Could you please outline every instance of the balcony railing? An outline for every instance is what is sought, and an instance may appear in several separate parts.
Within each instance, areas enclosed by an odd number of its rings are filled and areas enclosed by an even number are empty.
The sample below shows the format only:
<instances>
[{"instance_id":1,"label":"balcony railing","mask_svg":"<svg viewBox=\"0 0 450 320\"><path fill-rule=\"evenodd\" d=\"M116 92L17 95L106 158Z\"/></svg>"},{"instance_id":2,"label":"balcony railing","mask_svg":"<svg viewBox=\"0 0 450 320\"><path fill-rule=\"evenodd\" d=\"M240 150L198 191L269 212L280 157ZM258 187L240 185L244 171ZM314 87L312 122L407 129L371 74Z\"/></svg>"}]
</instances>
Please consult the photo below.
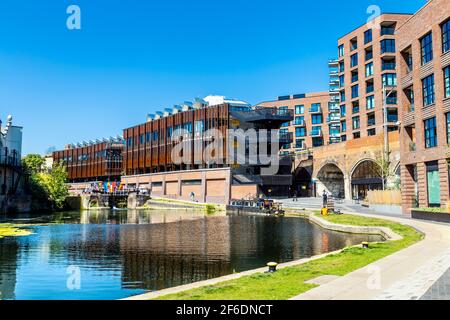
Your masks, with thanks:
<instances>
[{"instance_id":1,"label":"balcony railing","mask_svg":"<svg viewBox=\"0 0 450 320\"><path fill-rule=\"evenodd\" d=\"M387 97L386 99L386 103L389 105L396 105L398 100L397 97Z\"/></svg>"},{"instance_id":2,"label":"balcony railing","mask_svg":"<svg viewBox=\"0 0 450 320\"><path fill-rule=\"evenodd\" d=\"M340 116L338 113L338 116L328 116L327 119L327 123L340 123Z\"/></svg>"},{"instance_id":3,"label":"balcony railing","mask_svg":"<svg viewBox=\"0 0 450 320\"><path fill-rule=\"evenodd\" d=\"M322 130L311 130L310 132L310 136L313 137L322 137L323 133L322 134Z\"/></svg>"},{"instance_id":4,"label":"balcony railing","mask_svg":"<svg viewBox=\"0 0 450 320\"><path fill-rule=\"evenodd\" d=\"M395 70L396 68L396 63L394 62L387 62L382 64L382 71L391 70Z\"/></svg>"},{"instance_id":5,"label":"balcony railing","mask_svg":"<svg viewBox=\"0 0 450 320\"><path fill-rule=\"evenodd\" d=\"M394 123L398 122L398 117L397 115L393 116L395 115L390 116L392 115L388 115L387 118L387 122L392 123Z\"/></svg>"},{"instance_id":6,"label":"balcony railing","mask_svg":"<svg viewBox=\"0 0 450 320\"><path fill-rule=\"evenodd\" d=\"M309 111L311 113L322 113L322 108L319 106L314 106L310 108Z\"/></svg>"}]
</instances>

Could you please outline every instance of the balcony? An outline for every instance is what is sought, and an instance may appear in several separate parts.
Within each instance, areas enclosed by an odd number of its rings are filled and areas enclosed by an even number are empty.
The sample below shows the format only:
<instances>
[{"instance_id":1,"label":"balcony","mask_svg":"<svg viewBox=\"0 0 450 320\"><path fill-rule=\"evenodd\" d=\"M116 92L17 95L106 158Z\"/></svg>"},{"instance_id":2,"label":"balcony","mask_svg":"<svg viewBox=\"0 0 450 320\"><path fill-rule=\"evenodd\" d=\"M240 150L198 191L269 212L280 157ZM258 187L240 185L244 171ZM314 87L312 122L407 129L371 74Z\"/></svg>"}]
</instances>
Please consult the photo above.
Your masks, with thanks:
<instances>
[{"instance_id":1,"label":"balcony","mask_svg":"<svg viewBox=\"0 0 450 320\"><path fill-rule=\"evenodd\" d=\"M397 123L398 121L398 116L396 115L388 115L387 118L387 122L390 123Z\"/></svg>"},{"instance_id":2,"label":"balcony","mask_svg":"<svg viewBox=\"0 0 450 320\"><path fill-rule=\"evenodd\" d=\"M309 109L309 113L313 114L314 113L322 113L322 108L319 106L313 106Z\"/></svg>"},{"instance_id":3,"label":"balcony","mask_svg":"<svg viewBox=\"0 0 450 320\"><path fill-rule=\"evenodd\" d=\"M380 34L381 36L390 35L394 35L395 33L395 28L391 27L382 27L381 30Z\"/></svg>"},{"instance_id":4,"label":"balcony","mask_svg":"<svg viewBox=\"0 0 450 320\"><path fill-rule=\"evenodd\" d=\"M382 63L382 71L393 70L397 69L396 68L396 63L394 62L384 62L386 63Z\"/></svg>"},{"instance_id":5,"label":"balcony","mask_svg":"<svg viewBox=\"0 0 450 320\"><path fill-rule=\"evenodd\" d=\"M322 130L311 130L309 135L312 137L322 137L323 135Z\"/></svg>"},{"instance_id":6,"label":"balcony","mask_svg":"<svg viewBox=\"0 0 450 320\"><path fill-rule=\"evenodd\" d=\"M279 133L278 137L280 145L281 144L289 144L293 142L293 137L294 137L292 132L282 132L284 133Z\"/></svg>"},{"instance_id":7,"label":"balcony","mask_svg":"<svg viewBox=\"0 0 450 320\"><path fill-rule=\"evenodd\" d=\"M328 116L327 118L327 122L328 124L335 123L339 124L340 122L340 114L336 115L338 116L332 115Z\"/></svg>"},{"instance_id":8,"label":"balcony","mask_svg":"<svg viewBox=\"0 0 450 320\"><path fill-rule=\"evenodd\" d=\"M335 59L330 59L328 63L329 67L332 68L337 68L339 65L339 61Z\"/></svg>"},{"instance_id":9,"label":"balcony","mask_svg":"<svg viewBox=\"0 0 450 320\"><path fill-rule=\"evenodd\" d=\"M302 121L298 121L294 122L294 126L303 127L307 126L306 125L306 121L304 120L300 120Z\"/></svg>"},{"instance_id":10,"label":"balcony","mask_svg":"<svg viewBox=\"0 0 450 320\"><path fill-rule=\"evenodd\" d=\"M290 109L269 108L259 107L255 109L242 110L236 111L230 111L231 115L244 122L261 122L274 121L282 123L291 122L294 118L294 111Z\"/></svg>"},{"instance_id":11,"label":"balcony","mask_svg":"<svg viewBox=\"0 0 450 320\"><path fill-rule=\"evenodd\" d=\"M394 97L390 96L386 98L386 104L391 105L397 105L397 101L398 101L397 97Z\"/></svg>"}]
</instances>

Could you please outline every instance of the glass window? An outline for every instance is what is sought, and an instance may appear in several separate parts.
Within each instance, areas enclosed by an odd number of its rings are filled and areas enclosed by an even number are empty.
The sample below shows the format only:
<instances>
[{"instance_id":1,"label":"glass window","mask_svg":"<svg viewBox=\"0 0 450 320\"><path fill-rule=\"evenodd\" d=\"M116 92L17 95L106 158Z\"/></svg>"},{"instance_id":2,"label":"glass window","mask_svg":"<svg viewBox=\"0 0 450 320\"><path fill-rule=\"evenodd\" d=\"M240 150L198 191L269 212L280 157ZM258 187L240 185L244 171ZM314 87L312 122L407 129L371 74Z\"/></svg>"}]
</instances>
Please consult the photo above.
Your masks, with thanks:
<instances>
[{"instance_id":1,"label":"glass window","mask_svg":"<svg viewBox=\"0 0 450 320\"><path fill-rule=\"evenodd\" d=\"M356 102L352 102L352 112L353 114L358 113L359 113L360 109L359 105L359 101L354 101Z\"/></svg>"},{"instance_id":2,"label":"glass window","mask_svg":"<svg viewBox=\"0 0 450 320\"><path fill-rule=\"evenodd\" d=\"M353 139L359 139L360 137L360 132L357 132L353 133Z\"/></svg>"},{"instance_id":3,"label":"glass window","mask_svg":"<svg viewBox=\"0 0 450 320\"><path fill-rule=\"evenodd\" d=\"M365 61L367 61L373 58L373 50L371 46L370 48L365 50Z\"/></svg>"},{"instance_id":4,"label":"glass window","mask_svg":"<svg viewBox=\"0 0 450 320\"><path fill-rule=\"evenodd\" d=\"M366 82L366 93L368 94L374 92L374 85L372 81L370 82Z\"/></svg>"},{"instance_id":5,"label":"glass window","mask_svg":"<svg viewBox=\"0 0 450 320\"><path fill-rule=\"evenodd\" d=\"M427 106L435 103L435 98L434 79L434 75L430 75L422 80L423 94L423 102L424 106Z\"/></svg>"},{"instance_id":6,"label":"glass window","mask_svg":"<svg viewBox=\"0 0 450 320\"><path fill-rule=\"evenodd\" d=\"M345 105L341 105L340 108L340 113L341 117L345 117L346 115L346 107Z\"/></svg>"},{"instance_id":7,"label":"glass window","mask_svg":"<svg viewBox=\"0 0 450 320\"><path fill-rule=\"evenodd\" d=\"M382 75L382 82L384 86L396 86L397 84L397 78L395 73L387 73Z\"/></svg>"},{"instance_id":8,"label":"glass window","mask_svg":"<svg viewBox=\"0 0 450 320\"><path fill-rule=\"evenodd\" d=\"M204 130L204 122L202 120L199 120L195 121L195 132L199 134L202 134Z\"/></svg>"},{"instance_id":9,"label":"glass window","mask_svg":"<svg viewBox=\"0 0 450 320\"><path fill-rule=\"evenodd\" d=\"M353 130L361 128L360 127L360 120L359 116L355 116L357 117L353 117L352 120L352 126Z\"/></svg>"},{"instance_id":10,"label":"glass window","mask_svg":"<svg viewBox=\"0 0 450 320\"><path fill-rule=\"evenodd\" d=\"M315 114L311 116L312 124L321 124L323 123L323 119L322 114Z\"/></svg>"},{"instance_id":11,"label":"glass window","mask_svg":"<svg viewBox=\"0 0 450 320\"><path fill-rule=\"evenodd\" d=\"M345 53L344 46L343 44L339 46L338 49L338 56L340 57L344 56Z\"/></svg>"},{"instance_id":12,"label":"glass window","mask_svg":"<svg viewBox=\"0 0 450 320\"><path fill-rule=\"evenodd\" d=\"M347 136L346 135L342 135L341 137L341 141L343 142L347 141Z\"/></svg>"},{"instance_id":13,"label":"glass window","mask_svg":"<svg viewBox=\"0 0 450 320\"><path fill-rule=\"evenodd\" d=\"M372 41L372 29L368 29L370 30L365 31L364 36L364 43L366 44Z\"/></svg>"},{"instance_id":14,"label":"glass window","mask_svg":"<svg viewBox=\"0 0 450 320\"><path fill-rule=\"evenodd\" d=\"M341 121L341 132L346 132L346 121Z\"/></svg>"},{"instance_id":15,"label":"glass window","mask_svg":"<svg viewBox=\"0 0 450 320\"><path fill-rule=\"evenodd\" d=\"M344 75L340 75L339 77L340 87L343 87L345 84L345 77Z\"/></svg>"},{"instance_id":16,"label":"glass window","mask_svg":"<svg viewBox=\"0 0 450 320\"><path fill-rule=\"evenodd\" d=\"M296 105L295 108L295 114L299 115L300 114L304 114L304 105Z\"/></svg>"},{"instance_id":17,"label":"glass window","mask_svg":"<svg viewBox=\"0 0 450 320\"><path fill-rule=\"evenodd\" d=\"M367 134L368 136L372 136L376 135L376 129L374 128L370 129L367 130Z\"/></svg>"},{"instance_id":18,"label":"glass window","mask_svg":"<svg viewBox=\"0 0 450 320\"><path fill-rule=\"evenodd\" d=\"M434 117L424 121L425 135L425 148L429 148L436 147L437 145L437 134L436 121L436 117Z\"/></svg>"},{"instance_id":19,"label":"glass window","mask_svg":"<svg viewBox=\"0 0 450 320\"><path fill-rule=\"evenodd\" d=\"M354 67L358 65L358 53L356 53L352 55L351 58L351 67Z\"/></svg>"},{"instance_id":20,"label":"glass window","mask_svg":"<svg viewBox=\"0 0 450 320\"><path fill-rule=\"evenodd\" d=\"M381 41L381 53L395 53L395 40L393 39L386 39Z\"/></svg>"},{"instance_id":21,"label":"glass window","mask_svg":"<svg viewBox=\"0 0 450 320\"><path fill-rule=\"evenodd\" d=\"M374 96L368 96L366 99L366 109L369 110L374 109L375 105L375 101Z\"/></svg>"},{"instance_id":22,"label":"glass window","mask_svg":"<svg viewBox=\"0 0 450 320\"><path fill-rule=\"evenodd\" d=\"M442 24L442 37L443 53L445 53L448 51L450 51L450 19L448 20Z\"/></svg>"},{"instance_id":23,"label":"glass window","mask_svg":"<svg viewBox=\"0 0 450 320\"><path fill-rule=\"evenodd\" d=\"M366 64L366 69L365 67L366 73L366 77L368 77L372 76L374 72L373 63L373 62Z\"/></svg>"},{"instance_id":24,"label":"glass window","mask_svg":"<svg viewBox=\"0 0 450 320\"><path fill-rule=\"evenodd\" d=\"M352 99L355 98L357 98L359 95L359 85L355 85L351 87L351 93Z\"/></svg>"},{"instance_id":25,"label":"glass window","mask_svg":"<svg viewBox=\"0 0 450 320\"><path fill-rule=\"evenodd\" d=\"M450 113L447 113L446 116L446 120L447 136L447 144L450 145Z\"/></svg>"},{"instance_id":26,"label":"glass window","mask_svg":"<svg viewBox=\"0 0 450 320\"><path fill-rule=\"evenodd\" d=\"M323 138L319 137L316 137L312 138L312 143L313 147L318 147L323 146Z\"/></svg>"},{"instance_id":27,"label":"glass window","mask_svg":"<svg viewBox=\"0 0 450 320\"><path fill-rule=\"evenodd\" d=\"M449 98L450 96L450 66L449 66L444 69L444 94L445 98Z\"/></svg>"},{"instance_id":28,"label":"glass window","mask_svg":"<svg viewBox=\"0 0 450 320\"><path fill-rule=\"evenodd\" d=\"M342 90L340 93L340 100L341 102L345 102L346 100L345 94L345 90Z\"/></svg>"},{"instance_id":29,"label":"glass window","mask_svg":"<svg viewBox=\"0 0 450 320\"><path fill-rule=\"evenodd\" d=\"M295 119L295 125L302 125L304 121L304 116L296 116Z\"/></svg>"},{"instance_id":30,"label":"glass window","mask_svg":"<svg viewBox=\"0 0 450 320\"><path fill-rule=\"evenodd\" d=\"M303 149L304 147L304 139L296 139L295 148L298 148Z\"/></svg>"},{"instance_id":31,"label":"glass window","mask_svg":"<svg viewBox=\"0 0 450 320\"><path fill-rule=\"evenodd\" d=\"M339 62L339 72L344 72L345 70L345 65L343 61L341 62Z\"/></svg>"},{"instance_id":32,"label":"glass window","mask_svg":"<svg viewBox=\"0 0 450 320\"><path fill-rule=\"evenodd\" d=\"M426 35L420 40L421 44L421 57L422 65L425 64L433 59L432 37L432 33L431 32Z\"/></svg>"},{"instance_id":33,"label":"glass window","mask_svg":"<svg viewBox=\"0 0 450 320\"><path fill-rule=\"evenodd\" d=\"M295 133L297 137L302 137L306 136L306 128L304 127L296 127L295 129Z\"/></svg>"}]
</instances>

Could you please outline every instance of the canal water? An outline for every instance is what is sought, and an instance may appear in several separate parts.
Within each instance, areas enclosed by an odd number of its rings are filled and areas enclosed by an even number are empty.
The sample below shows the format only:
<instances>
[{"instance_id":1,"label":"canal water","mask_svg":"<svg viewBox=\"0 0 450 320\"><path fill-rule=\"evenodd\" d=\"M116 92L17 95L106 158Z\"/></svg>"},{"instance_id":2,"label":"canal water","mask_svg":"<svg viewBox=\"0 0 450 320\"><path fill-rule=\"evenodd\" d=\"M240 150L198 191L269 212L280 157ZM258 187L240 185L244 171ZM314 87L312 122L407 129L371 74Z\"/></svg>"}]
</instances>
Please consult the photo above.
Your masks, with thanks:
<instances>
[{"instance_id":1,"label":"canal water","mask_svg":"<svg viewBox=\"0 0 450 320\"><path fill-rule=\"evenodd\" d=\"M203 213L175 211L129 211L69 212L41 216L28 219L21 217L14 219L14 223L27 223L33 234L28 237L0 238L0 299L118 299L155 290L181 285L265 266L269 261L286 262L335 250L364 241L381 241L379 236L353 235L324 230L303 218L293 217L277 217L250 215L232 215L208 216Z\"/></svg>"}]
</instances>

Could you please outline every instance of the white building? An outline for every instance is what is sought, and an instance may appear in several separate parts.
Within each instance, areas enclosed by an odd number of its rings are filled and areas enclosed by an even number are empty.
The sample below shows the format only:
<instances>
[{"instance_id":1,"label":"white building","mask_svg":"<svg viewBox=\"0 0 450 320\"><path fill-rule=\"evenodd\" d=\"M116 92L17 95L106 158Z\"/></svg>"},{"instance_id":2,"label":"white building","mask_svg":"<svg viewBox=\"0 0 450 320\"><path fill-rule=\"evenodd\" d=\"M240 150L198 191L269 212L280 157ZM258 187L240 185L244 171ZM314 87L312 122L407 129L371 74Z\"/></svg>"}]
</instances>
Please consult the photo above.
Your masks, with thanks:
<instances>
[{"instance_id":1,"label":"white building","mask_svg":"<svg viewBox=\"0 0 450 320\"><path fill-rule=\"evenodd\" d=\"M0 200L9 194L15 194L19 187L21 170L20 169L21 165L22 143L22 127L14 126L12 124L12 116L8 116L6 125L3 125L0 119Z\"/></svg>"}]
</instances>

